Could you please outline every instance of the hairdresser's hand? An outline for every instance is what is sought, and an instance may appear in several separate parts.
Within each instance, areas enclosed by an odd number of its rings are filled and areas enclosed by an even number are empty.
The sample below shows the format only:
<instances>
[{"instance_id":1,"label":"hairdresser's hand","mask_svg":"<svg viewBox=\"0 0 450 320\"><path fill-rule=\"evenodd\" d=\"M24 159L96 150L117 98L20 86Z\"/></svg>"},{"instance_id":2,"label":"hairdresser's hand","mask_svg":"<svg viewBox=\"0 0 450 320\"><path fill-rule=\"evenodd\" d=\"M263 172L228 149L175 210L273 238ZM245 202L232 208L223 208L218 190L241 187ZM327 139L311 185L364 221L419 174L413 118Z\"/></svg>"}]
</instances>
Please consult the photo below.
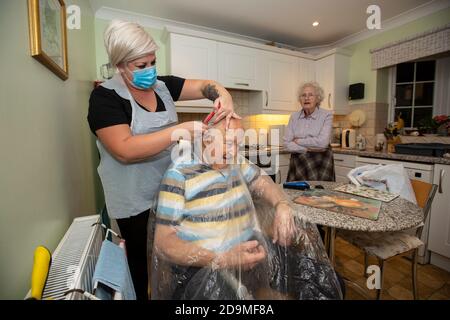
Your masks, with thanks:
<instances>
[{"instance_id":1,"label":"hairdresser's hand","mask_svg":"<svg viewBox=\"0 0 450 320\"><path fill-rule=\"evenodd\" d=\"M295 229L293 211L291 207L288 203L281 203L276 206L276 210L272 227L273 229L273 242L278 244L282 246L289 246L294 236Z\"/></svg>"},{"instance_id":2,"label":"hairdresser's hand","mask_svg":"<svg viewBox=\"0 0 450 320\"><path fill-rule=\"evenodd\" d=\"M254 240L241 243L235 246L228 251L221 254L214 261L219 268L226 268L241 267L245 269L248 269L253 267L260 262L266 257L266 252L264 248L258 241Z\"/></svg>"},{"instance_id":3,"label":"hairdresser's hand","mask_svg":"<svg viewBox=\"0 0 450 320\"><path fill-rule=\"evenodd\" d=\"M234 106L232 98L228 91L224 90L220 96L214 101L214 110L216 114L216 118L214 122L215 124L222 120L224 118L226 118L226 129L227 127L228 129L231 118L241 119L241 117L237 115L234 111Z\"/></svg>"}]
</instances>

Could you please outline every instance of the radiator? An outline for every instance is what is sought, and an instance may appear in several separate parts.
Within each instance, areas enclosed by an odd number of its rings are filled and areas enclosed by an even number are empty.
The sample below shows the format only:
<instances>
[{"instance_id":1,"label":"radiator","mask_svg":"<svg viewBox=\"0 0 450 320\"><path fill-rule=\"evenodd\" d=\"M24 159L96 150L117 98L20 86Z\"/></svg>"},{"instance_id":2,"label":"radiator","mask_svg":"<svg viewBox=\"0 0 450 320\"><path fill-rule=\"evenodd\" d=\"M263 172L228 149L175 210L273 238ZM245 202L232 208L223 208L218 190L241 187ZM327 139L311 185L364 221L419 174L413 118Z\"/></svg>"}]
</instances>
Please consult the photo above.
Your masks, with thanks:
<instances>
[{"instance_id":1,"label":"radiator","mask_svg":"<svg viewBox=\"0 0 450 320\"><path fill-rule=\"evenodd\" d=\"M78 300L85 299L81 294L73 292L66 295L64 294L71 289L80 289L92 293L93 289L92 279L102 243L103 237L103 231L100 225L91 226L101 220L99 215L75 218L71 225L58 245L52 256L52 260L46 285L43 294L43 299L58 300Z\"/></svg>"}]
</instances>

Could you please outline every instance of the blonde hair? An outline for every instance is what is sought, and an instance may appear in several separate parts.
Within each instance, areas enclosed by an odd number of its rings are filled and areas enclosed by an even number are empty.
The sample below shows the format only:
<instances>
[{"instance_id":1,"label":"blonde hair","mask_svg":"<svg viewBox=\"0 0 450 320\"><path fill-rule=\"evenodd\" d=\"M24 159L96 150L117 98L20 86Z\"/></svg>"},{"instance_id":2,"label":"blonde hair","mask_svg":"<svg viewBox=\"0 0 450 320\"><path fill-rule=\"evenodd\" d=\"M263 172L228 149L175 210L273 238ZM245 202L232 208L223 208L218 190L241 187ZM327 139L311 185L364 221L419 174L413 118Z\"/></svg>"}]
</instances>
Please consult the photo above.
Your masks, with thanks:
<instances>
[{"instance_id":1,"label":"blonde hair","mask_svg":"<svg viewBox=\"0 0 450 320\"><path fill-rule=\"evenodd\" d=\"M106 29L104 33L104 43L111 65L114 67L123 62L128 62L153 53L158 49L158 47L153 38L145 31L143 27L136 23L118 20L113 20Z\"/></svg>"},{"instance_id":2,"label":"blonde hair","mask_svg":"<svg viewBox=\"0 0 450 320\"><path fill-rule=\"evenodd\" d=\"M320 105L324 99L324 91L320 85L316 82L310 81L311 82L306 82L301 85L298 91L298 100L300 101L303 91L306 87L310 87L314 89L316 95L318 100L318 105Z\"/></svg>"}]
</instances>

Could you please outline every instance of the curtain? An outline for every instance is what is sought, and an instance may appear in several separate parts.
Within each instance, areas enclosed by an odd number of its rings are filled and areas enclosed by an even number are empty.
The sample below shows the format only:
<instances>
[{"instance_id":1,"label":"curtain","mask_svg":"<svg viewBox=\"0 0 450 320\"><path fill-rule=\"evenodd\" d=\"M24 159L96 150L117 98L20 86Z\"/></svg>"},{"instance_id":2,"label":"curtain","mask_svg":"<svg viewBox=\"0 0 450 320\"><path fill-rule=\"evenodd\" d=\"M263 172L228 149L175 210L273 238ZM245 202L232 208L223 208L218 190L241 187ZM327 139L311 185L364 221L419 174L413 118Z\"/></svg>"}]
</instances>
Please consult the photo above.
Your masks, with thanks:
<instances>
[{"instance_id":1,"label":"curtain","mask_svg":"<svg viewBox=\"0 0 450 320\"><path fill-rule=\"evenodd\" d=\"M391 43L380 48L373 49L370 51L372 55L372 69L379 69L414 60L450 51L450 23L442 27L433 29L423 33L415 35L397 42Z\"/></svg>"}]
</instances>

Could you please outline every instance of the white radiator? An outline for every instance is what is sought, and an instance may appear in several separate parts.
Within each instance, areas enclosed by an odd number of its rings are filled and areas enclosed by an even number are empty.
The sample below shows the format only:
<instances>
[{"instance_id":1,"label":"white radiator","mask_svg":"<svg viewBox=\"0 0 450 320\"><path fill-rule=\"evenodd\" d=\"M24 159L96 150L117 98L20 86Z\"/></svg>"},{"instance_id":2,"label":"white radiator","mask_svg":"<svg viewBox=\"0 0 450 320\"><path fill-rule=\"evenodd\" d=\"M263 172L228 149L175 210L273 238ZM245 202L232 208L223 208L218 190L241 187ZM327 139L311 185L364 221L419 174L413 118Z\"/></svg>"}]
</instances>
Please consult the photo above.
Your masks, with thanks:
<instances>
[{"instance_id":1,"label":"white radiator","mask_svg":"<svg viewBox=\"0 0 450 320\"><path fill-rule=\"evenodd\" d=\"M43 299L60 300L74 300L85 299L81 294L74 292L65 295L66 292L72 289L80 289L92 293L93 288L92 283L92 279L102 243L103 237L102 227L98 224L92 226L93 224L98 223L100 219L100 215L94 215L74 219L74 220L52 255L52 260L46 285L43 294Z\"/></svg>"}]
</instances>

